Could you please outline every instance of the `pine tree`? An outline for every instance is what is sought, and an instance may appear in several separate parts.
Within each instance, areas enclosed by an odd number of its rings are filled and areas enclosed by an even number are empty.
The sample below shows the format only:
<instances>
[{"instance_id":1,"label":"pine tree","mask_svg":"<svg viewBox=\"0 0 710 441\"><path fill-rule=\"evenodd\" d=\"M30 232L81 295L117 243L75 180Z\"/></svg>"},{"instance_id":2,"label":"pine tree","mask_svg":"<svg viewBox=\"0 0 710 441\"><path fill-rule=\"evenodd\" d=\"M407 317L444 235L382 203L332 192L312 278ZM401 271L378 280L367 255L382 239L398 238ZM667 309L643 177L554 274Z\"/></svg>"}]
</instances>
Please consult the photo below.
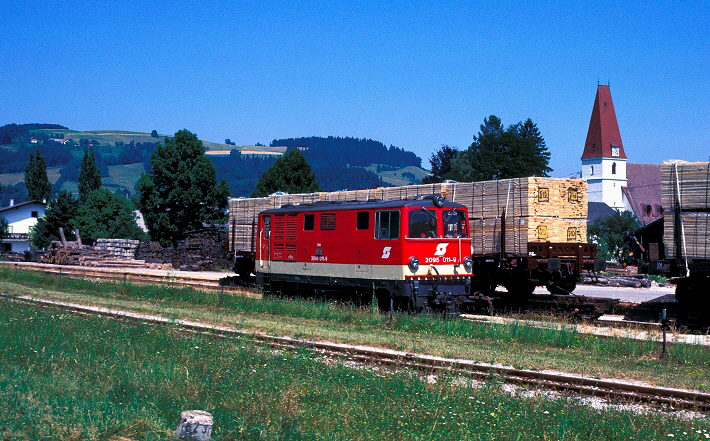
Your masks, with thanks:
<instances>
[{"instance_id":1,"label":"pine tree","mask_svg":"<svg viewBox=\"0 0 710 441\"><path fill-rule=\"evenodd\" d=\"M274 164L261 175L257 183L256 188L252 193L251 197L264 197L278 191L291 194L316 192L320 191L320 187L312 170L305 157L296 149L289 149L285 154L274 162Z\"/></svg>"},{"instance_id":2,"label":"pine tree","mask_svg":"<svg viewBox=\"0 0 710 441\"><path fill-rule=\"evenodd\" d=\"M88 198L90 193L95 190L100 189L102 184L100 169L96 165L96 156L93 148L89 149L85 147L84 150L84 155L80 167L78 179L79 200L81 204L84 204Z\"/></svg>"},{"instance_id":3,"label":"pine tree","mask_svg":"<svg viewBox=\"0 0 710 441\"><path fill-rule=\"evenodd\" d=\"M51 185L48 179L45 160L38 149L35 154L30 153L30 156L28 164L25 169L25 182L28 192L28 200L46 201L49 199L51 192Z\"/></svg>"},{"instance_id":4,"label":"pine tree","mask_svg":"<svg viewBox=\"0 0 710 441\"><path fill-rule=\"evenodd\" d=\"M468 149L459 153L452 161L450 177L460 181L480 181L535 176L547 176L552 169L548 166L550 155L536 125L529 118L526 122L512 125L506 129L499 118L491 114L480 127L480 131Z\"/></svg>"}]
</instances>

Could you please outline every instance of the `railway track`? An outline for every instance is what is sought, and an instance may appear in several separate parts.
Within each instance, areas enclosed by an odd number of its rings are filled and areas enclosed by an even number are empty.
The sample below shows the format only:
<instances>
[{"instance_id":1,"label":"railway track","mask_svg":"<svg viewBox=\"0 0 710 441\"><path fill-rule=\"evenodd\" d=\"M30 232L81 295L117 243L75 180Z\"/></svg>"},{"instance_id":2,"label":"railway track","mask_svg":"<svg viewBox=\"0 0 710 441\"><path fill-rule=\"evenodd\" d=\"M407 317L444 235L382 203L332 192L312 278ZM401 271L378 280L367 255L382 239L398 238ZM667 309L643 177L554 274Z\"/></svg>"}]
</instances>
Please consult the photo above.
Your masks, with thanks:
<instances>
[{"instance_id":1,"label":"railway track","mask_svg":"<svg viewBox=\"0 0 710 441\"><path fill-rule=\"evenodd\" d=\"M615 402L633 403L662 408L666 410L691 410L710 414L710 393L658 387L564 374L535 371L478 363L468 360L447 358L379 348L300 339L284 336L276 336L201 323L111 309L59 302L23 296L0 295L6 301L22 302L56 308L83 314L98 315L113 319L133 321L152 325L177 326L184 331L229 337L250 339L257 343L282 350L309 349L325 356L352 362L401 370L405 369L430 375L451 376L464 376L480 380L497 379L505 383L518 385L539 390L550 390L574 392L582 396L602 398Z\"/></svg>"}]
</instances>

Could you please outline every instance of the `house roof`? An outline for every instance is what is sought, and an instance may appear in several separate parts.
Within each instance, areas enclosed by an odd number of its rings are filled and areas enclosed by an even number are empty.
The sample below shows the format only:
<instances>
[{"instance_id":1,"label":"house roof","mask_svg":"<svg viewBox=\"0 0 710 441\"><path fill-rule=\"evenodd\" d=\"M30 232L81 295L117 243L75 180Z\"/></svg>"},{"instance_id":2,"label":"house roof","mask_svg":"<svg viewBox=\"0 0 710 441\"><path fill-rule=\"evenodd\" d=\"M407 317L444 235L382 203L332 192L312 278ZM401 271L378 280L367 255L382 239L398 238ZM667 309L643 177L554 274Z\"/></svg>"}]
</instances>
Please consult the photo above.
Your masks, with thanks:
<instances>
[{"instance_id":1,"label":"house roof","mask_svg":"<svg viewBox=\"0 0 710 441\"><path fill-rule=\"evenodd\" d=\"M596 219L601 217L613 215L618 212L606 204L602 202L588 202L588 210L587 223L589 224L593 223Z\"/></svg>"},{"instance_id":2,"label":"house roof","mask_svg":"<svg viewBox=\"0 0 710 441\"><path fill-rule=\"evenodd\" d=\"M584 149L581 159L602 158L612 158L627 159L625 154L612 99L609 86L598 85L597 91L590 121ZM612 147L619 147L619 154L616 156L612 156Z\"/></svg>"},{"instance_id":3,"label":"house roof","mask_svg":"<svg viewBox=\"0 0 710 441\"><path fill-rule=\"evenodd\" d=\"M627 185L622 190L632 210L643 226L662 217L662 198L661 169L661 165L641 164L627 164Z\"/></svg>"},{"instance_id":4,"label":"house roof","mask_svg":"<svg viewBox=\"0 0 710 441\"><path fill-rule=\"evenodd\" d=\"M35 205L46 206L46 203L44 203L40 201L32 200L33 201L28 201L16 204L6 207L0 208L0 213L6 212L11 210L20 208L26 206Z\"/></svg>"}]
</instances>

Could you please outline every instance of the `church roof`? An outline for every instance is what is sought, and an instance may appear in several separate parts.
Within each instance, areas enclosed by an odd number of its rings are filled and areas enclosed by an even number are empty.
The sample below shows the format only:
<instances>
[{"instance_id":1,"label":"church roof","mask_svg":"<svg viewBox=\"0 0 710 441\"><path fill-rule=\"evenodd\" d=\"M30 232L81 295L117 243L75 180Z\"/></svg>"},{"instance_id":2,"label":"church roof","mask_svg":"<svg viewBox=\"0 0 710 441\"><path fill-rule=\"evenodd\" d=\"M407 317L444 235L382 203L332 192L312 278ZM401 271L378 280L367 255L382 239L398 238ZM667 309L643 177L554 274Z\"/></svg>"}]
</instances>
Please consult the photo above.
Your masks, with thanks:
<instances>
[{"instance_id":1,"label":"church roof","mask_svg":"<svg viewBox=\"0 0 710 441\"><path fill-rule=\"evenodd\" d=\"M597 91L591 117L584 149L581 159L602 158L613 158L626 159L622 141L612 100L609 86L598 85ZM618 147L618 155L616 151Z\"/></svg>"},{"instance_id":2,"label":"church roof","mask_svg":"<svg viewBox=\"0 0 710 441\"><path fill-rule=\"evenodd\" d=\"M661 165L639 164L627 164L627 185L622 188L630 207L643 226L662 218L663 213L662 202Z\"/></svg>"}]
</instances>

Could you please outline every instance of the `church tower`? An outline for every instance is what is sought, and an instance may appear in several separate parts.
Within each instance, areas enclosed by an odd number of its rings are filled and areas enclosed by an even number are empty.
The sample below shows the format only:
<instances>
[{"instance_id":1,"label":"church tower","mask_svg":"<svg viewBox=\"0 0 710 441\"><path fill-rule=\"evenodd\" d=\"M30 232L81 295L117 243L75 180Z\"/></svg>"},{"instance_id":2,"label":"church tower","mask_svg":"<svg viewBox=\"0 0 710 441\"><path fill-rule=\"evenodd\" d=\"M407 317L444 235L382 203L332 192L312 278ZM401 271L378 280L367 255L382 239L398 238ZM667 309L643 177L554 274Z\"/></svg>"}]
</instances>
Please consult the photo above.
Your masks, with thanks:
<instances>
[{"instance_id":1,"label":"church tower","mask_svg":"<svg viewBox=\"0 0 710 441\"><path fill-rule=\"evenodd\" d=\"M588 202L602 202L615 209L624 210L624 203L621 189L627 185L626 168L627 161L614 109L609 86L598 85L596 96L588 130L586 141L582 157L582 178L588 181Z\"/></svg>"}]
</instances>

